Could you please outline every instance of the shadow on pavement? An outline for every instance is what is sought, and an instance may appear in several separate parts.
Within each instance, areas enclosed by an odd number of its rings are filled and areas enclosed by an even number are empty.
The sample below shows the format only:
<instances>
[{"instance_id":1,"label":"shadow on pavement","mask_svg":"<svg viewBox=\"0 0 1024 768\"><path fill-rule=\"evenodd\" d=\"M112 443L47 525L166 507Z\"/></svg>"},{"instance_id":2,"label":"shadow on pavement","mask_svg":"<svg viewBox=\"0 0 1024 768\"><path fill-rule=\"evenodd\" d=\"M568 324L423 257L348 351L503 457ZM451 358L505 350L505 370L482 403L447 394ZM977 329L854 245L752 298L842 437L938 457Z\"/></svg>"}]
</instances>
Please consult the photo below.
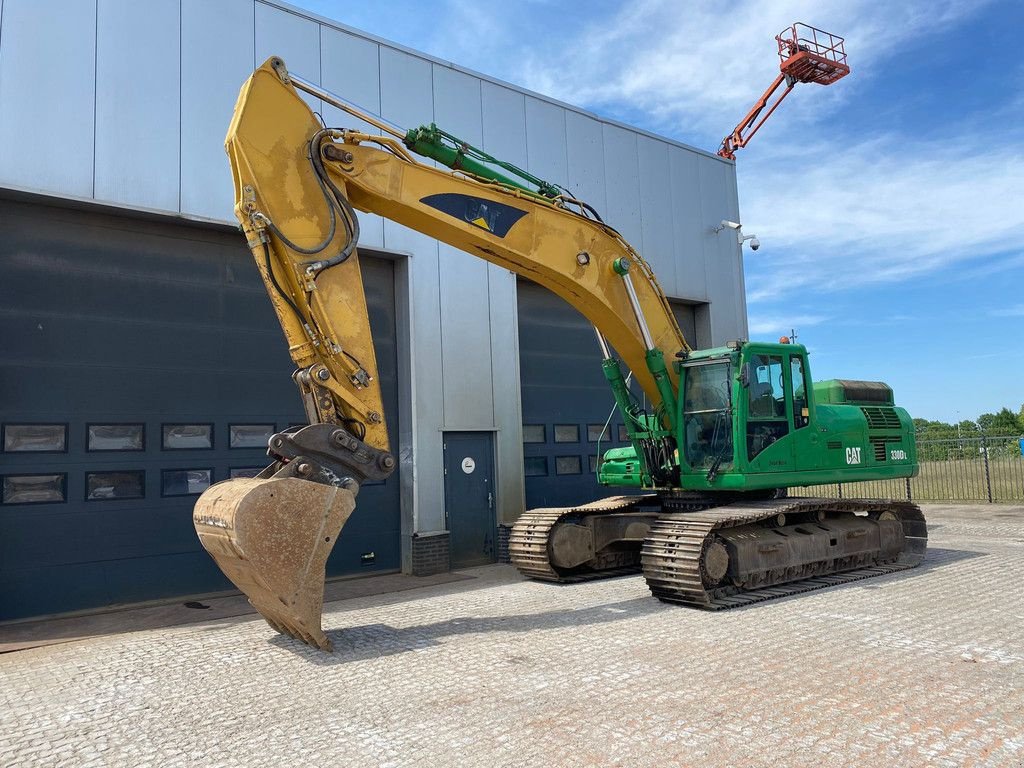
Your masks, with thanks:
<instances>
[{"instance_id":1,"label":"shadow on pavement","mask_svg":"<svg viewBox=\"0 0 1024 768\"><path fill-rule=\"evenodd\" d=\"M252 620L258 616L246 597L237 592L186 597L152 604L118 606L85 613L0 624L0 654L104 636L193 624L211 623L215 626ZM474 584L477 578L461 573L451 572L425 577L416 577L396 573L329 580L325 586L324 595L325 605L335 612L339 610L338 602L360 598L381 596L382 604L393 604L419 599L416 590L443 584Z\"/></svg>"},{"instance_id":2,"label":"shadow on pavement","mask_svg":"<svg viewBox=\"0 0 1024 768\"><path fill-rule=\"evenodd\" d=\"M459 635L499 632L524 633L538 630L570 628L616 621L673 609L651 597L642 597L578 610L564 610L504 616L472 617L457 617L430 624L401 628L383 624L375 624L332 630L326 633L336 648L332 654L324 653L285 636L277 635L269 640L270 644L289 651L316 665L331 666L426 649L438 645L438 639Z\"/></svg>"}]
</instances>

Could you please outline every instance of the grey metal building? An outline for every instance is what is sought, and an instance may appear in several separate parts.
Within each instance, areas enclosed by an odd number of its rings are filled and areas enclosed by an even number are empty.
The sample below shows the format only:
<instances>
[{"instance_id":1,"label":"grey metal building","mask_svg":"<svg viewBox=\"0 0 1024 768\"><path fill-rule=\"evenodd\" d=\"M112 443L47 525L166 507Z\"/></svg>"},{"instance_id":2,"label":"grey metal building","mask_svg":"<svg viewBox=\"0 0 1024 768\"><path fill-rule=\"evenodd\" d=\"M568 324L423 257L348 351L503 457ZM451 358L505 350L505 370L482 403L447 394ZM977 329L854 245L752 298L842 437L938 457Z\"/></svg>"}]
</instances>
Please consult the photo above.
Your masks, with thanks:
<instances>
[{"instance_id":1,"label":"grey metal building","mask_svg":"<svg viewBox=\"0 0 1024 768\"><path fill-rule=\"evenodd\" d=\"M233 193L222 141L241 82L268 56L281 55L291 70L403 127L433 122L493 154L567 187L597 208L652 263L694 347L747 336L742 264L737 240L711 231L721 219L739 220L734 166L717 156L653 136L378 39L273 0L0 0L0 476L0 620L220 590L229 586L198 545L189 516L195 497L206 485L260 467L267 434L303 420L284 343L232 213ZM374 334L399 469L386 483L365 488L328 566L331 575L393 570L419 572L491 561L497 556L499 531L528 506L586 500L600 495L591 470L611 404L591 330L581 316L539 287L387 220L364 215L362 249ZM347 124L340 111L316 102L329 125ZM614 418L600 446L621 443Z\"/></svg>"}]
</instances>

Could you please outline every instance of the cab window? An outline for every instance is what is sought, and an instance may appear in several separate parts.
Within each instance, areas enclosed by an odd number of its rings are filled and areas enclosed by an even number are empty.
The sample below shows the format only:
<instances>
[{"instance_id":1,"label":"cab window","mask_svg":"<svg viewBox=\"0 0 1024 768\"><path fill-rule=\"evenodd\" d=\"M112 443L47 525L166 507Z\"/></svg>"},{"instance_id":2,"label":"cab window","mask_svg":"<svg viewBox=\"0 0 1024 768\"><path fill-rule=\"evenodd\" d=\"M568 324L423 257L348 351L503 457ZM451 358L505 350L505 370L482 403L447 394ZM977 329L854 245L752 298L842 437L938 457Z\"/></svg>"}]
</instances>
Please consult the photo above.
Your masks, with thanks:
<instances>
[{"instance_id":1,"label":"cab window","mask_svg":"<svg viewBox=\"0 0 1024 768\"><path fill-rule=\"evenodd\" d=\"M783 381L783 365L781 356L753 355L752 360L754 376L748 385L749 413L752 418L785 418L785 391Z\"/></svg>"},{"instance_id":2,"label":"cab window","mask_svg":"<svg viewBox=\"0 0 1024 768\"><path fill-rule=\"evenodd\" d=\"M799 429L807 426L809 422L808 402L807 395L808 389L802 356L791 356L791 376L793 391L793 416L794 428Z\"/></svg>"},{"instance_id":3,"label":"cab window","mask_svg":"<svg viewBox=\"0 0 1024 768\"><path fill-rule=\"evenodd\" d=\"M750 374L748 382L748 413L747 436L748 459L753 459L769 446L786 435L789 428L786 412L786 396L783 372L783 357L774 355L758 354L750 358Z\"/></svg>"},{"instance_id":4,"label":"cab window","mask_svg":"<svg viewBox=\"0 0 1024 768\"><path fill-rule=\"evenodd\" d=\"M683 408L685 441L685 457L689 465L694 469L722 468L731 464L733 451L732 430L732 413L730 405L730 366L726 363L691 365L685 368Z\"/></svg>"}]
</instances>

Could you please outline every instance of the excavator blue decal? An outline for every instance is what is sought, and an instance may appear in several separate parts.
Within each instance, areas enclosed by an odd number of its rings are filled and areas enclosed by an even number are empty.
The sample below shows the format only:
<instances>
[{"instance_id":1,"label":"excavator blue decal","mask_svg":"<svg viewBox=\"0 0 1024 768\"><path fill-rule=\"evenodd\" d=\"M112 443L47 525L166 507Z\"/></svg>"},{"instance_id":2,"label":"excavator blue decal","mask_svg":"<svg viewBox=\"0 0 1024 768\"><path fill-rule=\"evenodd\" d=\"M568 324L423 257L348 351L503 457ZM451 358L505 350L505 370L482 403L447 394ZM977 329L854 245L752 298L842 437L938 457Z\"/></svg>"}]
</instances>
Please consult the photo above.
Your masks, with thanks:
<instances>
[{"instance_id":1,"label":"excavator blue decal","mask_svg":"<svg viewBox=\"0 0 1024 768\"><path fill-rule=\"evenodd\" d=\"M445 193L426 196L419 201L424 204L485 230L499 237L504 237L515 223L525 216L527 212L502 203L472 196L455 193Z\"/></svg>"}]
</instances>

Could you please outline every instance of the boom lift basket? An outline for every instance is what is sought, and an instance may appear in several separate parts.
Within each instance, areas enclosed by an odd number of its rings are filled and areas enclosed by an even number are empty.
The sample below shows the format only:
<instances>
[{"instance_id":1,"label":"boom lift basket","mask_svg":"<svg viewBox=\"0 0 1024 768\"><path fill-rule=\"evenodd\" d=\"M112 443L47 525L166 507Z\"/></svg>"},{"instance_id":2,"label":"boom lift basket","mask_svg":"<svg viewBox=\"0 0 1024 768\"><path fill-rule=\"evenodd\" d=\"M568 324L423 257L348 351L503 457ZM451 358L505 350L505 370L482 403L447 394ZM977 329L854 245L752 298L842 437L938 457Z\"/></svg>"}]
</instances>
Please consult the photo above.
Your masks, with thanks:
<instances>
[{"instance_id":1,"label":"boom lift basket","mask_svg":"<svg viewBox=\"0 0 1024 768\"><path fill-rule=\"evenodd\" d=\"M843 38L805 24L797 22L777 35L778 53L781 61L780 70L787 79L797 82L827 85L839 80L851 71L847 64Z\"/></svg>"}]
</instances>

